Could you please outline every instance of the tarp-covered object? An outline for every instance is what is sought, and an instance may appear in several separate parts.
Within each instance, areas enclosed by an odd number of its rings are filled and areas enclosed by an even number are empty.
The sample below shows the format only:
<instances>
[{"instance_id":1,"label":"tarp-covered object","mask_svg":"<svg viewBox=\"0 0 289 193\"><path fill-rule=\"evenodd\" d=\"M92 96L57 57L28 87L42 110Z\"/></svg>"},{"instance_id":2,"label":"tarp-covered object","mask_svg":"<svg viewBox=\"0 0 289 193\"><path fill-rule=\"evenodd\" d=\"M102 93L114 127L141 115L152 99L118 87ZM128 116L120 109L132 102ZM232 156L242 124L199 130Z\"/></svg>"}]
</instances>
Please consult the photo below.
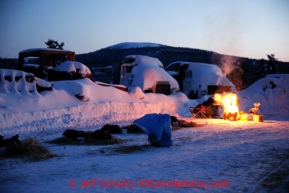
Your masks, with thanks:
<instances>
[{"instance_id":1,"label":"tarp-covered object","mask_svg":"<svg viewBox=\"0 0 289 193\"><path fill-rule=\"evenodd\" d=\"M134 124L143 130L149 137L148 139L151 144L155 146L166 147L171 146L173 142L171 138L172 134L171 123L171 118L169 114L147 114L144 116L134 121L133 124Z\"/></svg>"}]
</instances>

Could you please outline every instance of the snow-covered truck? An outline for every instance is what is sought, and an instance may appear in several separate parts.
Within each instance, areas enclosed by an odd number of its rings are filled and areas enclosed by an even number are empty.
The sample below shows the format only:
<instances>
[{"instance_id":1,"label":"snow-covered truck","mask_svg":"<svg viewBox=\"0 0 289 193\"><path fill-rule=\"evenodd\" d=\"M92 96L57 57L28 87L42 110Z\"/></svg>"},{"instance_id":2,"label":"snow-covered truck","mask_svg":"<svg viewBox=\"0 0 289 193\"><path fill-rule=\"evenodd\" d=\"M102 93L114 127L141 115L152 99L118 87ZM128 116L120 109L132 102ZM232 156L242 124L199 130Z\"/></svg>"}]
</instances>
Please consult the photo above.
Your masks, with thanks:
<instances>
[{"instance_id":1,"label":"snow-covered truck","mask_svg":"<svg viewBox=\"0 0 289 193\"><path fill-rule=\"evenodd\" d=\"M229 81L218 66L214 64L200 63L196 62L176 61L177 62L170 63L165 69L170 75L176 79L179 84L181 90L187 97L192 99L199 98L205 95L211 95L215 93L228 92L235 91L236 89L235 85Z\"/></svg>"},{"instance_id":2,"label":"snow-covered truck","mask_svg":"<svg viewBox=\"0 0 289 193\"><path fill-rule=\"evenodd\" d=\"M127 55L123 61L120 68L120 79L119 83L128 87L140 87L143 92L162 93L168 95L180 90L179 89L179 86L177 81L164 70L163 65L159 59L147 56L139 55Z\"/></svg>"}]
</instances>

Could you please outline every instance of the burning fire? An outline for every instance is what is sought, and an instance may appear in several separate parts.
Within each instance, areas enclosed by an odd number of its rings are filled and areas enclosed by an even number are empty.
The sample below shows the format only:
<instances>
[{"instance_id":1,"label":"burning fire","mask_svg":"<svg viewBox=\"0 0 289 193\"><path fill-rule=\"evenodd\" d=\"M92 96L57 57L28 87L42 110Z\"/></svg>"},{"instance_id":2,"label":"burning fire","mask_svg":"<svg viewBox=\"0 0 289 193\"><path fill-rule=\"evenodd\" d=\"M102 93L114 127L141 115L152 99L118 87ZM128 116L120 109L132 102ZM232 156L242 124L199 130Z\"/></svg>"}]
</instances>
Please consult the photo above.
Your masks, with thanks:
<instances>
[{"instance_id":1,"label":"burning fire","mask_svg":"<svg viewBox=\"0 0 289 193\"><path fill-rule=\"evenodd\" d=\"M234 120L235 121L239 115L238 100L238 98L236 94L234 93L226 93L222 94L215 94L214 96L214 100L221 105L222 105L223 109L223 118L226 119Z\"/></svg>"}]
</instances>

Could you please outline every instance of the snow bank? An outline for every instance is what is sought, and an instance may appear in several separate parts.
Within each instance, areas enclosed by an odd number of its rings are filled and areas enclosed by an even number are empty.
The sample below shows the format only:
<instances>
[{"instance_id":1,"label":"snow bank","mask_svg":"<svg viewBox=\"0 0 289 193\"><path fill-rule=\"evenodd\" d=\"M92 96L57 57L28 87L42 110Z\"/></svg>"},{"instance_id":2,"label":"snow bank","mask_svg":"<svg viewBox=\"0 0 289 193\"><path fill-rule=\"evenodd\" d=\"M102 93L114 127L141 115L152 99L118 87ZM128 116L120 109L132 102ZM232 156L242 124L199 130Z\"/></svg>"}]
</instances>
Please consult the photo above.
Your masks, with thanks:
<instances>
[{"instance_id":1,"label":"snow bank","mask_svg":"<svg viewBox=\"0 0 289 193\"><path fill-rule=\"evenodd\" d=\"M108 123L123 123L132 121L150 113L158 113L167 114L185 117L191 117L189 107L198 105L204 101L198 100L189 100L184 93L180 92L167 96L162 94L144 93L137 87L133 88L126 92L110 86L102 86L94 82L87 78L78 80L47 82L37 78L33 83L22 80L15 81L15 77L29 75L31 74L20 71L1 70L0 89L0 135L10 135L24 133L38 132L42 130L49 131L62 131L67 128L89 129L94 129ZM289 77L276 79L267 77L258 81L247 89L237 93L240 100L240 104L239 109L248 112L250 108L254 107L255 102L261 103L260 110L263 115L278 115L289 116ZM39 92L30 92L31 88L35 89L36 80L42 86L53 85L53 90ZM86 102L79 100L76 96L77 94L84 97ZM11 82L5 78L6 75L12 77ZM207 99L203 96L202 100Z\"/></svg>"},{"instance_id":2,"label":"snow bank","mask_svg":"<svg viewBox=\"0 0 289 193\"><path fill-rule=\"evenodd\" d=\"M266 77L255 82L253 85L246 89L237 93L240 101L240 110L245 110L243 111L248 112L250 108L254 108L254 103L259 103L262 105L259 107L261 114L268 115L276 115L289 116L289 77L288 77L284 77L276 78Z\"/></svg>"},{"instance_id":3,"label":"snow bank","mask_svg":"<svg viewBox=\"0 0 289 193\"><path fill-rule=\"evenodd\" d=\"M192 105L196 105L196 102L192 102L182 93L178 93L168 96L161 94L153 94L151 93L145 94L137 87L127 92L108 86L102 86L94 82L87 78L76 80L47 82L37 78L37 82L43 86L53 85L53 90L34 94L29 92L26 88L26 94L19 92L10 92L7 88L10 82L2 78L0 91L0 123L1 121L0 135L19 133L29 133L43 129L57 131L70 127L84 128L91 127L96 127L107 123L127 121L132 121L149 113L165 113L173 115L178 114L186 116L190 115L187 109ZM12 77L25 72L17 71L5 71L0 75L7 74L16 74ZM85 102L78 99L75 95L83 96ZM22 86L27 87L33 83L24 82ZM17 84L13 84L15 90ZM35 87L35 80L33 87Z\"/></svg>"},{"instance_id":4,"label":"snow bank","mask_svg":"<svg viewBox=\"0 0 289 193\"><path fill-rule=\"evenodd\" d=\"M137 98L138 99L143 99L145 96L143 92L140 87L130 87L128 90L128 91L130 94L131 95Z\"/></svg>"},{"instance_id":5,"label":"snow bank","mask_svg":"<svg viewBox=\"0 0 289 193\"><path fill-rule=\"evenodd\" d=\"M158 102L151 103L145 102L144 103L140 102L110 102L106 102L102 102L98 104L84 104L68 107L64 107L56 109L41 110L33 112L3 113L0 114L1 125L0 134L3 135L12 135L18 133L25 133L38 132L43 130L48 131L61 131L67 128L76 128L80 129L91 128L97 128L108 123L119 123L128 121L132 121L143 116L148 113L158 113L175 115L178 114L187 114L188 104L176 101Z\"/></svg>"}]
</instances>

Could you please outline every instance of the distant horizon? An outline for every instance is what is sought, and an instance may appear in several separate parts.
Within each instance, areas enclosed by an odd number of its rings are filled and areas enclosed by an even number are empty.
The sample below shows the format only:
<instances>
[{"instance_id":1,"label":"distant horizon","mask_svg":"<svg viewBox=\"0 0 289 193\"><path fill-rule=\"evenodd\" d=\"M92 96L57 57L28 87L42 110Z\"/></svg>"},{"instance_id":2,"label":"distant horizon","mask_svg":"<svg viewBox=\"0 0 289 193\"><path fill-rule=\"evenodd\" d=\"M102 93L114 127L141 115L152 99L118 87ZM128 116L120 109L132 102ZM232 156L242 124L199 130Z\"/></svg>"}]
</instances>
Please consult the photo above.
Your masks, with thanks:
<instances>
[{"instance_id":1,"label":"distant horizon","mask_svg":"<svg viewBox=\"0 0 289 193\"><path fill-rule=\"evenodd\" d=\"M29 0L23 1L12 0L0 2L0 26L2 27L0 39L0 58L17 58L20 51L31 48L46 47L45 42L50 39L65 43L64 49L73 51L77 54L83 54L96 51L123 42L150 42L170 46L206 50L222 54L240 57L259 59L266 58L268 54L274 54L279 61L289 62L289 0L267 0L259 1L241 0L237 1L225 0L161 0L133 1L127 0L119 1L115 0L103 1L88 0L84 2L79 0L74 0L69 2L52 0L48 1Z\"/></svg>"},{"instance_id":2,"label":"distant horizon","mask_svg":"<svg viewBox=\"0 0 289 193\"><path fill-rule=\"evenodd\" d=\"M202 50L210 52L214 52L218 54L230 56L244 58L254 59L259 60L263 59L268 60L267 55L265 57L261 58L252 58L244 56L231 55L223 53L219 53L211 50L207 50L198 48L182 47L177 46L173 46L162 44L150 42L120 42L122 43L113 44L113 45L98 49L99 50L96 50L84 53L75 53L75 55L87 54L92 53L98 51L102 49L109 49L110 47L114 47L123 44L153 44L163 46L165 46L177 48L184 48L195 49ZM43 49L47 48L47 46L45 47L39 47L29 48L19 51L19 52L30 49ZM132 46L128 48L134 48L151 47L157 47L155 46L139 46L141 47L136 46ZM2 56L2 59L17 59L18 57L18 56L14 58L3 58ZM74 50L69 50L64 47L63 50L69 51L73 51ZM278 61L282 62L286 62L288 61L283 61L279 60ZM121 48L124 49L128 49L126 48ZM270 55L269 53L268 55Z\"/></svg>"}]
</instances>

